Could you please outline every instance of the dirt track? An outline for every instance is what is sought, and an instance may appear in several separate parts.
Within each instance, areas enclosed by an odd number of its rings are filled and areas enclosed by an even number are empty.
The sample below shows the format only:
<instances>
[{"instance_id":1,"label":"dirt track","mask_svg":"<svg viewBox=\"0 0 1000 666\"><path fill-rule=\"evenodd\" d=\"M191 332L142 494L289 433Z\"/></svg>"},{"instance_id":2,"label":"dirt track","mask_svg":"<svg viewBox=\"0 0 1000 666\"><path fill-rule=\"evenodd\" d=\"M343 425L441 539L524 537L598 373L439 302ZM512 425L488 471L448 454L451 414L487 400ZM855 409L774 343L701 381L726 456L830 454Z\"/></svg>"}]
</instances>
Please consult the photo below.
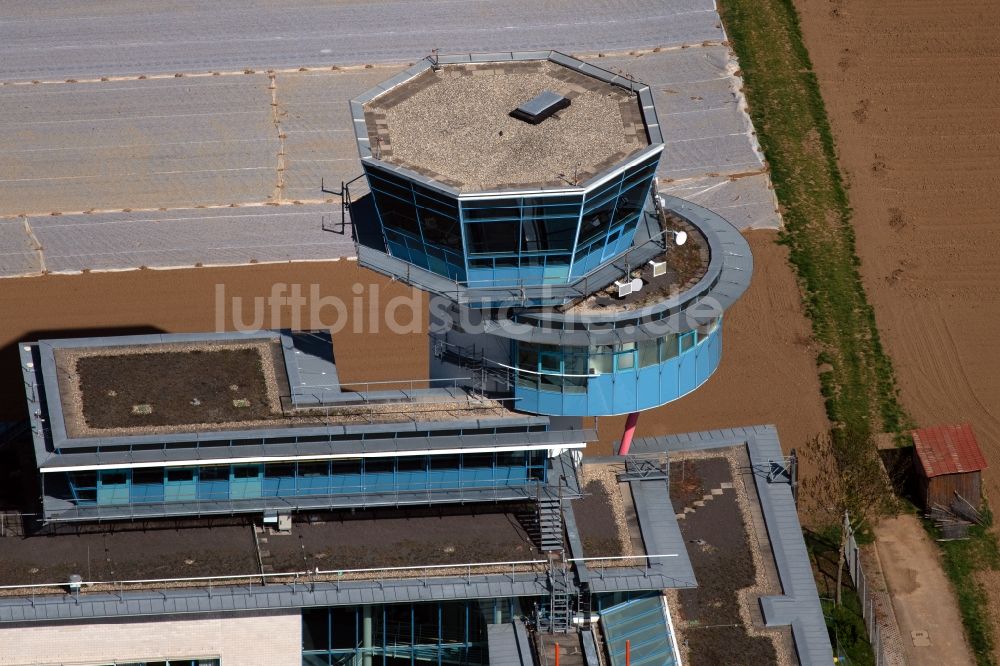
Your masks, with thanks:
<instances>
[{"instance_id":1,"label":"dirt track","mask_svg":"<svg viewBox=\"0 0 1000 666\"><path fill-rule=\"evenodd\" d=\"M970 649L962 633L949 630L961 625L960 611L940 564L941 556L938 548L922 528L917 517L909 514L903 514L880 522L875 534L878 551L902 636L903 647L908 663L914 666L937 666L944 663L953 666L971 666L974 662ZM915 645L911 637L913 631L928 632L929 645Z\"/></svg>"},{"instance_id":2,"label":"dirt track","mask_svg":"<svg viewBox=\"0 0 1000 666\"><path fill-rule=\"evenodd\" d=\"M850 182L850 198L866 290L874 307L882 338L895 365L904 405L919 425L971 421L991 467L984 475L985 490L996 502L1000 494L1000 357L992 348L1000 318L1000 225L996 224L1000 201L1000 79L996 65L1000 59L1000 22L994 1L974 0L958 4L916 0L890 0L869 4L854 0L796 0L807 45L817 73L838 146L840 163ZM1000 577L990 583L994 610L1000 609Z\"/></svg>"}]
</instances>

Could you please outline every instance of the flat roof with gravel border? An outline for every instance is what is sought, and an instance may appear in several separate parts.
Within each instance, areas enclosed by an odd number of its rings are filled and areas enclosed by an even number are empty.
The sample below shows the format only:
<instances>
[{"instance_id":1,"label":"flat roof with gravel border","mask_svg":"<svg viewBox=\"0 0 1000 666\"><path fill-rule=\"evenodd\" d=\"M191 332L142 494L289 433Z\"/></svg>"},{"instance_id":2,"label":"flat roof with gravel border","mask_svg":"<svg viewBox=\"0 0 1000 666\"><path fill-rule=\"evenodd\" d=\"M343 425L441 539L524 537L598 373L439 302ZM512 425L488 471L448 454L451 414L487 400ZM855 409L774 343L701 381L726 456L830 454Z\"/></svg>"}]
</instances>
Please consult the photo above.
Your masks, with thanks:
<instances>
[{"instance_id":1,"label":"flat roof with gravel border","mask_svg":"<svg viewBox=\"0 0 1000 666\"><path fill-rule=\"evenodd\" d=\"M500 402L471 394L461 388L440 388L354 392L325 390L322 402L301 401L293 388L301 384L300 361L294 336L277 330L251 333L170 334L48 340L21 345L22 367L38 461L63 448L107 446L116 442L158 444L178 438L204 438L214 434L224 438L307 434L316 429L345 428L382 430L425 423L469 424L510 423L534 419L513 412ZM152 380L159 390L178 394L162 396L152 392L147 402L130 402L98 427L86 420L87 384L81 381L75 364L81 359L114 357L116 353L137 366L126 373L137 383ZM156 355L176 356L197 350L206 358L223 351L251 350L260 362L258 366L234 392L229 374L213 378L194 373L182 382L174 378L142 376ZM225 400L240 401L214 421L196 413L203 405L192 404L206 386L227 393L251 390L252 397L225 395ZM120 397L114 387L92 385L92 403L104 408ZM157 405L166 401L175 403L163 422L144 424L131 421L158 414ZM237 419L255 399L260 403L256 412ZM94 376L109 374L101 362ZM158 369L161 374L170 372L170 363ZM224 369L228 361L218 361L215 365Z\"/></svg>"},{"instance_id":2,"label":"flat roof with gravel border","mask_svg":"<svg viewBox=\"0 0 1000 666\"><path fill-rule=\"evenodd\" d=\"M424 60L352 101L352 111L361 157L453 193L512 190L577 189L641 153L659 151L663 144L649 86L556 52L538 52L445 56ZM509 113L545 90L568 98L571 105L536 125L514 118Z\"/></svg>"},{"instance_id":3,"label":"flat roof with gravel border","mask_svg":"<svg viewBox=\"0 0 1000 666\"><path fill-rule=\"evenodd\" d=\"M309 519L296 521L291 533L266 533L264 562L272 566L274 576L322 570L337 572L312 576L316 580L360 580L438 576L466 573L465 564L516 562L514 571L529 571L537 567L526 563L545 559L514 512L525 512L525 506L449 505L445 506L332 511L312 513ZM215 524L205 521L178 526L168 522L110 526L96 524L49 533L30 534L22 538L0 539L0 600L18 596L33 585L46 585L38 593L53 593L74 574L86 576L85 580L104 582L87 586L88 592L114 588L112 581L139 581L126 585L130 589L200 586L204 581L178 581L164 585L157 580L195 577L254 576L262 573L250 520L221 518ZM510 574L512 565L476 566L476 574ZM414 567L411 571L374 571L394 567ZM216 585L237 584L246 581L219 579ZM437 571L420 568L439 567Z\"/></svg>"}]
</instances>

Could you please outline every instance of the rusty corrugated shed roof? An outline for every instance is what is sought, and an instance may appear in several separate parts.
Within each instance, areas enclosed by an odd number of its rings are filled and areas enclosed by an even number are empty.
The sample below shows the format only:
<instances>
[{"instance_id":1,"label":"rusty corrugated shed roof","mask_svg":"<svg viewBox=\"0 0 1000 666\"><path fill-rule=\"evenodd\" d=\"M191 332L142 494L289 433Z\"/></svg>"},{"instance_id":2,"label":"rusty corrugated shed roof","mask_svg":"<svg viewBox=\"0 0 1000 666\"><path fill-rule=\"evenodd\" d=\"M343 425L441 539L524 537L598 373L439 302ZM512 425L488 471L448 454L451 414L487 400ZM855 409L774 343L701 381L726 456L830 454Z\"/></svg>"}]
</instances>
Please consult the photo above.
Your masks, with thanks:
<instances>
[{"instance_id":1,"label":"rusty corrugated shed roof","mask_svg":"<svg viewBox=\"0 0 1000 666\"><path fill-rule=\"evenodd\" d=\"M987 463L976 440L970 424L935 426L911 431L918 458L927 478L941 475L977 471L987 467Z\"/></svg>"}]
</instances>

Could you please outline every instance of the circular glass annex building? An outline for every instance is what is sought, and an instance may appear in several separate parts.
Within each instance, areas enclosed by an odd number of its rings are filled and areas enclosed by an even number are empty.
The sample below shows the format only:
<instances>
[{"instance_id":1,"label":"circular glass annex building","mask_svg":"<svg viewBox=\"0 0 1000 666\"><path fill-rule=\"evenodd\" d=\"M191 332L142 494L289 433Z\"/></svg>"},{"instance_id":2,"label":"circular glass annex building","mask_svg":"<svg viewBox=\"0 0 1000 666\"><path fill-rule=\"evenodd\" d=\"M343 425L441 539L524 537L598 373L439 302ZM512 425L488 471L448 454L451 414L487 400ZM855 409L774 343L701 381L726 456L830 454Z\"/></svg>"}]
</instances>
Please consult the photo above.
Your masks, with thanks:
<instances>
[{"instance_id":1,"label":"circular glass annex building","mask_svg":"<svg viewBox=\"0 0 1000 666\"><path fill-rule=\"evenodd\" d=\"M649 86L559 53L543 52L429 57L351 102L356 138L371 195L351 205L360 263L432 293L432 377L471 377L484 389L511 394L518 410L542 414L575 416L632 413L664 404L694 390L712 374L720 361L722 314L747 288L753 267L748 245L738 231L715 213L673 197L657 197L653 184L664 144Z\"/></svg>"}]
</instances>

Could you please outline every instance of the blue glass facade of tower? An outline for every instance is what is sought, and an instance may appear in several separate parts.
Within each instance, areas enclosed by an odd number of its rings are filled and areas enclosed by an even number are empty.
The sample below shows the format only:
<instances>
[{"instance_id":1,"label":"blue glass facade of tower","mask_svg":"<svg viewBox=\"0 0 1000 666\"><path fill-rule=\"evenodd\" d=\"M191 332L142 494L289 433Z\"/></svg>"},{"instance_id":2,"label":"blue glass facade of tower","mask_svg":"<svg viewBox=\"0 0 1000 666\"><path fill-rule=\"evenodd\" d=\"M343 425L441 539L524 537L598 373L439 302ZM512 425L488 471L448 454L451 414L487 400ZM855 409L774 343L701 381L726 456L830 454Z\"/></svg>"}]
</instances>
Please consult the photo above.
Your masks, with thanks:
<instances>
[{"instance_id":1,"label":"blue glass facade of tower","mask_svg":"<svg viewBox=\"0 0 1000 666\"><path fill-rule=\"evenodd\" d=\"M425 187L374 166L364 165L388 251L393 256L456 281L465 283L467 272L458 204L456 199L431 188Z\"/></svg>"},{"instance_id":2,"label":"blue glass facade of tower","mask_svg":"<svg viewBox=\"0 0 1000 666\"><path fill-rule=\"evenodd\" d=\"M510 393L518 411L555 416L593 416L631 413L660 406L695 390L713 374L721 361L722 313L746 288L753 265L748 246L740 234L720 216L671 196L663 206L653 195L653 182L665 147L650 87L561 54L551 52L459 58L420 63L351 102L359 151L372 196L382 247L359 247L359 263L443 297L461 314L477 309L481 321L432 334L431 377L461 378L485 368L494 370L493 390ZM497 156L483 154L481 163L466 152L462 137L469 127L504 136L501 114L460 116L455 125L426 130L462 159L421 161L420 151L403 153L404 131L424 132L420 124L398 125L392 110L419 95L428 118L436 118L435 86L481 72L448 72L446 68L490 65L489 76L516 76L519 61L533 77L544 60L568 70L552 75L553 92L570 97L583 88L607 97L618 96L621 125L603 123L620 117L613 111L589 119L587 129L642 137L624 149L609 148L606 154L590 152L582 169L561 150L579 140L585 149L614 144L579 135L561 136L552 154L563 160L541 175L517 162L520 155L504 155L511 168L497 170ZM680 224L703 252L696 261L702 276L667 284L651 279L649 264L665 265L675 248L670 226ZM616 284L633 283L644 270L645 294L632 301L619 300ZM546 145L545 123L563 123L563 119L544 120L530 146ZM533 175L516 181L509 173Z\"/></svg>"},{"instance_id":3,"label":"blue glass facade of tower","mask_svg":"<svg viewBox=\"0 0 1000 666\"><path fill-rule=\"evenodd\" d=\"M659 162L659 152L582 188L569 188L567 192L537 192L523 196L485 195L453 196L414 182L373 164L365 164L365 169L387 248L391 255L472 288L524 284L562 284L581 277L625 252L631 244Z\"/></svg>"},{"instance_id":4,"label":"blue glass facade of tower","mask_svg":"<svg viewBox=\"0 0 1000 666\"><path fill-rule=\"evenodd\" d=\"M577 347L515 342L516 382L514 393L519 409L538 414L573 416L624 414L653 408L674 400L694 390L708 379L718 367L721 357L721 320L682 334L668 334L662 337L623 343Z\"/></svg>"}]
</instances>

